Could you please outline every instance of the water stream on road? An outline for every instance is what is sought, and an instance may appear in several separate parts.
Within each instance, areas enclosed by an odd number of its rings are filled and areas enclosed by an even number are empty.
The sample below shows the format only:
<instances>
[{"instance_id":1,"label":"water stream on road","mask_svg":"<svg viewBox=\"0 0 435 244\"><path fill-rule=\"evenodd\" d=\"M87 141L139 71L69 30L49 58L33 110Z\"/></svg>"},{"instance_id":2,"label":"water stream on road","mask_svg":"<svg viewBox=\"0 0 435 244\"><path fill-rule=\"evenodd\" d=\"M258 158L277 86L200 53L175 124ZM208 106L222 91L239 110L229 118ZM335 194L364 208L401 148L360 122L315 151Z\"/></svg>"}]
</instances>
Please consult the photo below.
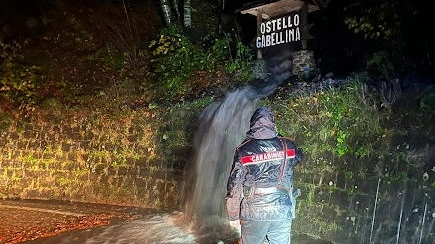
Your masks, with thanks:
<instances>
[{"instance_id":1,"label":"water stream on road","mask_svg":"<svg viewBox=\"0 0 435 244\"><path fill-rule=\"evenodd\" d=\"M83 244L106 243L120 244L145 243L230 243L237 238L237 234L229 228L225 210L226 183L231 167L235 148L242 140L248 129L250 117L256 108L257 102L273 93L280 84L290 76L291 68L281 64L288 61L291 54L289 50L275 55L267 64L267 68L271 74L267 81L258 80L250 85L229 92L224 98L209 105L201 114L199 118L199 125L194 140L195 155L193 163L187 166L185 180L186 192L184 213L177 213L158 215L151 215L145 218L119 225L97 228L85 231L77 231L35 241L30 243L46 244L79 243Z\"/></svg>"},{"instance_id":2,"label":"water stream on road","mask_svg":"<svg viewBox=\"0 0 435 244\"><path fill-rule=\"evenodd\" d=\"M210 235L205 234L199 237L196 233L187 230L186 226L183 226L179 221L180 213L172 213L170 214L161 214L151 215L146 218L132 221L122 224L100 227L87 230L81 230L64 233L51 237L43 238L25 242L27 244L158 244L205 244L218 243L220 244L231 243L231 240L214 240L213 233L209 231ZM293 243L302 244L330 244L330 243L307 236L296 236Z\"/></svg>"},{"instance_id":3,"label":"water stream on road","mask_svg":"<svg viewBox=\"0 0 435 244\"><path fill-rule=\"evenodd\" d=\"M288 77L288 73L279 68L281 63L288 58L288 54L283 51L282 55L275 55L272 64L268 63L270 73L272 74L267 82L262 81L231 91L223 98L211 104L200 114L198 127L194 139L194 159L191 164L186 166L184 207L183 212L164 213L158 212L151 212L138 219L87 230L79 230L60 234L56 236L25 242L32 244L139 244L157 243L180 244L208 244L215 243L226 244L233 243L237 236L235 232L229 228L225 210L225 203L226 183L233 159L234 148L240 143L248 129L249 119L260 100L271 95L282 82ZM361 210L367 212L366 218L360 218L359 223L353 222L355 232L349 231L341 243L348 243L351 239L356 243L374 243L399 244L406 243L425 244L434 243L426 237L432 235L435 224L435 217L430 202L432 195L423 194L423 188L413 187L406 189L400 186L395 190L388 185L388 190L395 192L410 192L405 200L405 194L401 195L400 200L382 205L378 203L377 198L379 189L390 184L378 181L375 195L368 195L368 199L375 198L373 211ZM294 236L291 242L297 244L320 244L331 243L306 236ZM423 195L423 208L417 208L418 199ZM392 231L388 231L387 224L396 223ZM354 220L350 215L349 220Z\"/></svg>"},{"instance_id":4,"label":"water stream on road","mask_svg":"<svg viewBox=\"0 0 435 244\"><path fill-rule=\"evenodd\" d=\"M207 236L207 240L215 241L236 238L236 234L232 233L228 236L227 218L225 206L226 187L229 174L232 166L235 148L241 143L249 128L249 121L259 101L271 95L284 81L290 77L290 67L282 64L290 59L290 53L288 49L287 52L281 52L272 59L268 59L264 66L269 71L271 75L267 81L259 79L254 83L228 93L224 98L209 105L201 114L199 118L199 125L194 139L195 157L194 164L186 168L186 186L192 187L185 190L191 194L186 198L185 207L185 213L190 218L194 228L200 237ZM200 238L201 244L206 241ZM211 237L210 233L215 233Z\"/></svg>"}]
</instances>

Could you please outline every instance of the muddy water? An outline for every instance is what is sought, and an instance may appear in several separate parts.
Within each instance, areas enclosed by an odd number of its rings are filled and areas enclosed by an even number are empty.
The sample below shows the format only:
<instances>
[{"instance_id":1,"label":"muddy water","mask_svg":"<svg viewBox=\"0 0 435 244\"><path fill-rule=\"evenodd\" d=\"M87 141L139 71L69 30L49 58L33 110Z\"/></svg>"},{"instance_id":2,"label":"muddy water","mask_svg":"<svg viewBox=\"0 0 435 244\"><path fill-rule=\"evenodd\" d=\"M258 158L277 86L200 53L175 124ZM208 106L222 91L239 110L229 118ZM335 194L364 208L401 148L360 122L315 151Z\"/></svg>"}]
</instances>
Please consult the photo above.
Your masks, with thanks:
<instances>
[{"instance_id":1,"label":"muddy water","mask_svg":"<svg viewBox=\"0 0 435 244\"><path fill-rule=\"evenodd\" d=\"M157 214L144 217L144 218L114 225L94 228L89 230L82 230L65 233L52 237L44 238L26 242L24 243L47 244L94 244L99 243L110 244L159 243L183 243L187 244L192 243L196 243L196 237L188 230L188 226L179 226L174 223L176 214Z\"/></svg>"},{"instance_id":2,"label":"muddy water","mask_svg":"<svg viewBox=\"0 0 435 244\"><path fill-rule=\"evenodd\" d=\"M94 228L89 230L74 231L47 238L25 242L37 244L136 244L158 243L203 244L214 243L227 244L236 242L234 230L230 230L224 207L226 183L231 165L234 148L242 139L248 128L248 121L256 106L258 101L270 95L289 75L289 70L280 68L283 61L288 60L289 52L282 52L268 63L272 75L268 81L252 86L247 86L228 93L223 100L217 101L206 108L200 116L200 125L195 137L196 159L191 170L194 174L187 177L187 185L192 185L192 194L185 204L186 217L181 213L150 214L138 219L103 227ZM306 236L294 236L292 244L318 244L327 242Z\"/></svg>"},{"instance_id":3,"label":"muddy water","mask_svg":"<svg viewBox=\"0 0 435 244\"><path fill-rule=\"evenodd\" d=\"M109 226L95 228L88 230L82 230L65 233L52 237L45 238L24 242L30 244L155 244L159 243L166 244L209 244L214 243L225 244L236 243L237 240L231 239L227 239L217 240L212 231L199 237L197 233L190 230L189 226L182 222L180 218L180 213L172 213L170 214L160 214L152 215L136 220ZM307 236L294 236L292 244L329 244L332 243Z\"/></svg>"},{"instance_id":4,"label":"muddy water","mask_svg":"<svg viewBox=\"0 0 435 244\"><path fill-rule=\"evenodd\" d=\"M194 145L195 153L193 163L186 168L185 184L188 192L184 206L187 215L199 223L201 227L210 223L210 227L217 232L216 239L228 236L221 225L228 225L225 199L229 174L231 170L235 148L242 142L249 128L249 120L260 101L273 94L278 87L290 76L289 68L281 65L288 61L291 55L288 49L282 49L264 64L271 74L268 80L256 79L250 84L227 93L225 97L210 104L200 113L198 127L194 137ZM206 228L208 234L210 228Z\"/></svg>"}]
</instances>

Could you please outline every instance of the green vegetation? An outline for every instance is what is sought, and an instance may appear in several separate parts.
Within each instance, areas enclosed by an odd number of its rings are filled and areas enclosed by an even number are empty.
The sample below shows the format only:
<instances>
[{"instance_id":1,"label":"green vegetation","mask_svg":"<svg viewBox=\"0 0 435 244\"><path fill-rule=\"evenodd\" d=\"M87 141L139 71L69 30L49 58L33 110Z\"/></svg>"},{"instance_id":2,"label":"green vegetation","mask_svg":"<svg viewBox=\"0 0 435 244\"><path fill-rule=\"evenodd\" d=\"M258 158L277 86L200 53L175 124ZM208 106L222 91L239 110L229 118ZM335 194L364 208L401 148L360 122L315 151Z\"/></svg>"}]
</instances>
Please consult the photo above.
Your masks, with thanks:
<instances>
[{"instance_id":1,"label":"green vegetation","mask_svg":"<svg viewBox=\"0 0 435 244\"><path fill-rule=\"evenodd\" d=\"M26 64L23 53L23 49L28 42L27 40L21 44L15 41L9 43L5 43L0 40L0 72L1 76L0 81L0 98L10 102L14 102L19 105L25 105L34 102L35 90L38 83L44 76L40 73L40 69L36 65Z\"/></svg>"},{"instance_id":2,"label":"green vegetation","mask_svg":"<svg viewBox=\"0 0 435 244\"><path fill-rule=\"evenodd\" d=\"M179 27L174 24L163 29L160 34L158 40L152 40L149 46L152 52L153 58L151 61L153 69L152 78L158 80L161 85L159 87L161 94L166 94L164 100L169 100L173 102L174 98L184 100L189 93L195 76L202 72L212 73L221 71L226 73L230 76L235 76L243 82L249 80L249 62L252 58L249 48L244 45L240 42L236 42L236 52L233 58L231 51L231 40L228 38L215 38L209 42L212 43L211 47L205 49L200 43L195 43L186 36ZM207 82L202 84L208 86Z\"/></svg>"},{"instance_id":3,"label":"green vegetation","mask_svg":"<svg viewBox=\"0 0 435 244\"><path fill-rule=\"evenodd\" d=\"M200 40L192 38L176 26L133 30L124 22L105 24L106 28L89 30L90 16L76 16L65 6L60 13L66 16L66 22L54 21L61 17L54 12L47 21L49 26L57 24L64 30L62 34L48 33L39 40L0 42L0 145L0 166L5 167L0 179L7 193L0 193L0 197L47 197L60 196L64 199L103 201L161 208L179 207L183 168L191 159L193 140L198 116L204 108L224 95L226 90L244 85L251 79L249 69L252 59L252 50L237 38L222 37L210 32ZM412 199L419 199L426 194L433 194L435 182L431 176L423 181L421 176L432 172L427 167L431 159L429 153L434 133L435 94L431 91L420 94L402 94L400 88L399 64L386 52L381 51L373 54L367 62L367 71L349 75L340 86L296 95L288 95L294 87L291 82L278 89L276 94L260 102L276 110L277 124L281 134L295 139L305 152L305 163L296 170L295 186L303 190L298 202L295 232L308 233L330 238L337 232L354 233L369 223L378 179L382 184L378 205L398 207L392 192L404 191L404 184L414 189ZM366 32L368 38L389 37L393 34L385 27L379 35L363 20L349 19L347 23L352 30ZM128 13L132 24L140 16L149 16L156 13ZM49 47L47 56L34 53L40 46ZM422 203L415 200L412 204L421 208Z\"/></svg>"}]
</instances>

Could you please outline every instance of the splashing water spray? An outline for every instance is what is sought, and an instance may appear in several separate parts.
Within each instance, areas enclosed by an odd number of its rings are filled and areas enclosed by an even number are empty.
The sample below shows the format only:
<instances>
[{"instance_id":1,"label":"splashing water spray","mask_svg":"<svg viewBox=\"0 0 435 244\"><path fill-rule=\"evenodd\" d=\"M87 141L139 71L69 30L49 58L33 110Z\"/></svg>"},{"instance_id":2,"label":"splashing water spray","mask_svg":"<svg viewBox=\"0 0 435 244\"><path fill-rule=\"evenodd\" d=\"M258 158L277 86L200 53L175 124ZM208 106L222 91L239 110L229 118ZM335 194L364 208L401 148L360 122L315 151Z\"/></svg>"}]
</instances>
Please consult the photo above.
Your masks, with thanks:
<instances>
[{"instance_id":1,"label":"splashing water spray","mask_svg":"<svg viewBox=\"0 0 435 244\"><path fill-rule=\"evenodd\" d=\"M186 167L186 190L185 213L196 233L199 243L216 243L220 240L229 240L237 238L236 232L229 230L225 205L226 185L232 165L235 148L243 139L249 128L249 121L259 101L273 94L277 87L291 76L291 51L287 45L286 48L276 48L269 51L265 58L267 71L270 75L267 81L262 81L260 85L248 85L228 93L224 98L209 105L200 115L198 128L194 140L194 146L195 152L193 164Z\"/></svg>"},{"instance_id":2,"label":"splashing water spray","mask_svg":"<svg viewBox=\"0 0 435 244\"><path fill-rule=\"evenodd\" d=\"M277 87L291 76L291 51L288 47L283 49L269 52L269 58L265 54L264 59L269 78L264 80L257 80L260 84L246 86L228 93L224 98L211 104L200 114L198 128L193 142L195 151L194 158L190 165L186 166L184 198L184 211L172 213L151 213L143 218L126 223L88 230L70 236L60 235L34 242L34 244L123 244L138 243L145 244L164 243L197 244L230 243L238 239L238 234L229 227L225 206L226 185L232 164L235 147L241 142L247 132L250 118L260 100L273 94Z\"/></svg>"}]
</instances>

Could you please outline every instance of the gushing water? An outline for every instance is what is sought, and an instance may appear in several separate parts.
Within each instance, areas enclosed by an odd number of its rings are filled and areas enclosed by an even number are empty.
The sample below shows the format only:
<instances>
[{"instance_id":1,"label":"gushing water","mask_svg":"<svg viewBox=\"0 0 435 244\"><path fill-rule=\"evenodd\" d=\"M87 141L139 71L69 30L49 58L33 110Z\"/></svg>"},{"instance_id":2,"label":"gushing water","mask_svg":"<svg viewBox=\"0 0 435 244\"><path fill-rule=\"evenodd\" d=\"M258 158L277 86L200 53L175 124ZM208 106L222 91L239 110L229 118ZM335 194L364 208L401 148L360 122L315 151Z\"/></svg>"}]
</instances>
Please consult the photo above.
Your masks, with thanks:
<instances>
[{"instance_id":1,"label":"gushing water","mask_svg":"<svg viewBox=\"0 0 435 244\"><path fill-rule=\"evenodd\" d=\"M249 125L249 119L255 108L256 102L259 97L253 87L250 86L234 91L228 94L223 101L216 102L207 107L201 114L199 128L194 142L196 150L195 164L191 170L192 188L192 194L190 199L185 203L187 217L192 215L194 222L200 222L197 224L199 232L210 232L210 228L215 228L221 225L220 229L225 230L226 219L225 205L226 183L231 167L235 148L241 141ZM228 233L217 233L213 239L220 239ZM204 224L209 227L204 228Z\"/></svg>"},{"instance_id":2,"label":"gushing water","mask_svg":"<svg viewBox=\"0 0 435 244\"><path fill-rule=\"evenodd\" d=\"M250 87L234 91L229 94L223 102L216 102L212 104L203 111L200 118L201 123L194 143L197 150L195 169L196 177L193 194L191 202L187 206L187 212L200 217L211 215L223 216L223 201L226 189L225 185L231 165L233 157L234 149L241 140L248 128L248 120L250 116L255 108L255 100L251 100L247 94L253 94L254 90Z\"/></svg>"},{"instance_id":3,"label":"gushing water","mask_svg":"<svg viewBox=\"0 0 435 244\"><path fill-rule=\"evenodd\" d=\"M278 55L274 54L267 64L270 77L267 81L259 80L256 85L248 85L230 92L222 99L211 104L199 115L199 124L194 140L195 155L194 160L186 169L186 192L184 213L178 213L158 215L151 215L142 219L123 224L86 231L82 231L76 235L55 237L34 242L40 244L65 243L106 244L111 243L115 244L154 243L226 243L237 238L237 234L229 228L225 208L226 185L232 164L235 148L242 140L248 130L250 118L256 108L258 101L272 94L280 84L290 76L291 68L287 65L291 51L288 49L284 51L277 51Z\"/></svg>"},{"instance_id":4,"label":"gushing water","mask_svg":"<svg viewBox=\"0 0 435 244\"><path fill-rule=\"evenodd\" d=\"M195 157L194 164L187 171L186 185L190 187L186 191L192 193L186 198L185 209L187 216L191 217L193 222L200 222L195 226L202 226L198 231L201 237L203 231L210 233L210 229L217 229L226 230L225 226L227 222L227 218L225 206L226 183L232 166L235 148L243 139L249 128L249 121L256 107L258 101L272 94L280 84L290 76L291 67L282 64L289 60L290 52L280 52L280 55L274 55L267 64L268 69L271 74L269 80L261 82L255 86L249 85L228 93L224 98L209 105L200 115L198 129L194 139ZM216 233L213 239L227 238L228 232Z\"/></svg>"}]
</instances>

